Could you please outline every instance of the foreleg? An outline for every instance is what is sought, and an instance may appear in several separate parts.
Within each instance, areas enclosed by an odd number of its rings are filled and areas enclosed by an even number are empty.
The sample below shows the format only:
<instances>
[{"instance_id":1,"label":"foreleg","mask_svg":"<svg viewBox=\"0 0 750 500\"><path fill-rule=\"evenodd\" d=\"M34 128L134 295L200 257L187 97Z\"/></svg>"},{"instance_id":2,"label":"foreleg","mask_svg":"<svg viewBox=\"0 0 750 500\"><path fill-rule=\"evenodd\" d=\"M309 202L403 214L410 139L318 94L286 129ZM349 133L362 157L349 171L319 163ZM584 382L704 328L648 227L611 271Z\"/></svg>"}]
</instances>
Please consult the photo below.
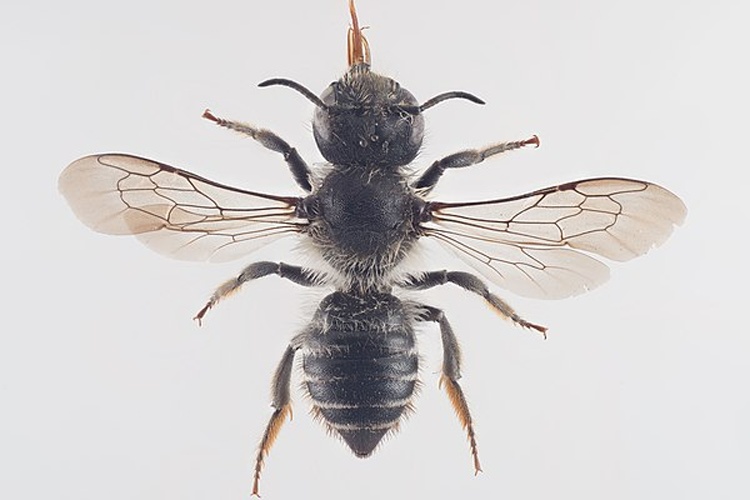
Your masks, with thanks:
<instances>
[{"instance_id":1,"label":"foreleg","mask_svg":"<svg viewBox=\"0 0 750 500\"><path fill-rule=\"evenodd\" d=\"M530 138L525 140L500 143L496 144L480 149L474 149L462 151L448 156L434 162L420 177L413 185L415 189L423 193L427 193L433 189L446 169L462 168L474 165L483 161L487 158L504 152L521 148L530 145L539 146L539 138L535 135Z\"/></svg>"},{"instance_id":2,"label":"foreleg","mask_svg":"<svg viewBox=\"0 0 750 500\"><path fill-rule=\"evenodd\" d=\"M292 147L284 140L273 132L265 129L255 127L245 123L232 121L217 117L208 110L203 113L203 117L210 120L223 127L249 136L268 149L281 153L290 169L293 176L298 185L307 192L312 191L311 178L311 173L309 167L299 154L296 149Z\"/></svg>"}]
</instances>

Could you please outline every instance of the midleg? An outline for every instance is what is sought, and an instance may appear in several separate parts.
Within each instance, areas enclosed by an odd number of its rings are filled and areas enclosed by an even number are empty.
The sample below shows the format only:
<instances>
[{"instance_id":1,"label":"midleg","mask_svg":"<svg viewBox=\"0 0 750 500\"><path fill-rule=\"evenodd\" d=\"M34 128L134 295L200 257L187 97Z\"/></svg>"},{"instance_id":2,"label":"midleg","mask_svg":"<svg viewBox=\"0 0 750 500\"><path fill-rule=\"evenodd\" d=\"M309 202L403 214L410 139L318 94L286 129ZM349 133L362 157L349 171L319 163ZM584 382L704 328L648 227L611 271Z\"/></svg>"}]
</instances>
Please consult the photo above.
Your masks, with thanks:
<instances>
[{"instance_id":1,"label":"midleg","mask_svg":"<svg viewBox=\"0 0 750 500\"><path fill-rule=\"evenodd\" d=\"M466 167L480 163L490 156L496 155L504 152L521 148L531 144L539 146L539 138L535 135L529 139L495 144L481 149L474 149L462 151L448 156L436 161L422 174L418 180L414 182L413 187L422 193L426 193L432 190L435 186L445 170L449 169Z\"/></svg>"},{"instance_id":2,"label":"midleg","mask_svg":"<svg viewBox=\"0 0 750 500\"><path fill-rule=\"evenodd\" d=\"M290 169L293 176L298 185L307 192L312 191L311 178L311 173L309 167L299 154L296 149L292 147L284 140L275 133L265 129L255 127L245 123L232 121L217 117L207 110L203 114L204 118L208 119L225 128L250 136L268 149L281 153Z\"/></svg>"},{"instance_id":3,"label":"midleg","mask_svg":"<svg viewBox=\"0 0 750 500\"><path fill-rule=\"evenodd\" d=\"M490 292L486 284L478 277L466 272L441 270L441 271L428 272L418 275L408 275L398 286L408 289L417 290L422 290L449 283L453 283L468 291L482 296L491 308L503 317L512 321L520 326L538 331L546 337L547 328L527 321L520 317L509 304L496 295Z\"/></svg>"},{"instance_id":4,"label":"midleg","mask_svg":"<svg viewBox=\"0 0 750 500\"><path fill-rule=\"evenodd\" d=\"M273 262L263 261L251 264L244 268L238 276L227 281L218 287L204 307L198 312L194 318L200 325L203 318L209 309L213 308L220 300L236 292L245 283L252 280L274 274L304 286L312 287L325 285L327 281L325 276L313 270L286 264L282 262L277 263Z\"/></svg>"},{"instance_id":5,"label":"midleg","mask_svg":"<svg viewBox=\"0 0 750 500\"><path fill-rule=\"evenodd\" d=\"M440 380L440 386L445 388L449 398L462 426L466 430L474 463L475 474L481 471L473 423L467 402L462 389L458 381L461 377L461 358L460 347L453 331L442 310L429 306L420 304L421 313L418 318L419 320L437 322L440 329L443 348L443 362Z\"/></svg>"}]
</instances>

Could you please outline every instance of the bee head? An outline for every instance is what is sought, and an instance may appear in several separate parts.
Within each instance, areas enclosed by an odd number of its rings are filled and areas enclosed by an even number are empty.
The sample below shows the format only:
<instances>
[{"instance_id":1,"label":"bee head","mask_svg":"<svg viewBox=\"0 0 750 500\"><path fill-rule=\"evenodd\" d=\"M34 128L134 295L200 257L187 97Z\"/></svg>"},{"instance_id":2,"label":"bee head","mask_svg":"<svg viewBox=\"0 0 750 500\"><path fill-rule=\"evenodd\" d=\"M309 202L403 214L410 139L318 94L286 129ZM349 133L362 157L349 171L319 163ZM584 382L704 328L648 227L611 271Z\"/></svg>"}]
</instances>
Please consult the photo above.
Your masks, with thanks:
<instances>
[{"instance_id":1,"label":"bee head","mask_svg":"<svg viewBox=\"0 0 750 500\"><path fill-rule=\"evenodd\" d=\"M276 78L262 82L260 86L280 85L289 87L299 92L316 105L313 121L313 132L318 148L327 161L335 165L368 167L379 166L396 168L407 164L414 160L422 144L424 135L424 124L423 111L445 100L456 98L466 99L479 104L485 104L482 100L471 94L460 91L445 92L420 105L414 96L392 79L370 71L371 60L369 44L359 25L353 1L349 0L349 5L352 21L347 44L349 69L343 77L333 83L318 97L305 87L292 80Z\"/></svg>"},{"instance_id":2,"label":"bee head","mask_svg":"<svg viewBox=\"0 0 750 500\"><path fill-rule=\"evenodd\" d=\"M415 158L423 141L424 121L418 102L414 96L392 79L371 72L367 63L360 63L355 65L339 80L331 84L322 94L320 98L324 106L316 109L313 121L313 133L319 149L328 162L339 165L384 166L399 166L407 164Z\"/></svg>"}]
</instances>

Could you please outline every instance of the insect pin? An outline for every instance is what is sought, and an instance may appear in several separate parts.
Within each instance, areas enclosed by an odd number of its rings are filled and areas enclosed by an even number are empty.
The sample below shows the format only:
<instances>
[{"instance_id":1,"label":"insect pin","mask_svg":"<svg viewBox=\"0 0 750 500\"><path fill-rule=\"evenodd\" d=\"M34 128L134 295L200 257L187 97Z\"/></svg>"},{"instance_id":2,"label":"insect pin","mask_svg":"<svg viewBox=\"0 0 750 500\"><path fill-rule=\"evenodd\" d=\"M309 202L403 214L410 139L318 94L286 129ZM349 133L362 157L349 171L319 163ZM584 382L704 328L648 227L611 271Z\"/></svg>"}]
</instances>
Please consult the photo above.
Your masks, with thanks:
<instances>
[{"instance_id":1,"label":"insect pin","mask_svg":"<svg viewBox=\"0 0 750 500\"><path fill-rule=\"evenodd\" d=\"M252 492L255 496L266 457L284 421L291 413L290 380L296 358L301 364L303 386L310 398L313 413L359 457L368 457L387 433L394 432L412 407L418 380L419 361L414 332L420 323L437 323L444 352L440 379L467 435L475 472L480 470L473 420L461 384L460 346L445 313L437 307L402 297L401 290L422 290L449 283L477 295L502 317L522 327L545 334L547 328L523 319L480 278L467 272L440 270L407 273L401 265L423 239L431 238L448 247L497 286L527 297L565 298L594 288L608 279L608 267L594 256L625 262L664 242L686 215L685 205L672 192L646 181L605 177L575 181L507 198L482 201L444 202L429 200L429 194L447 171L473 166L502 153L540 144L537 136L461 151L435 161L417 176L410 165L423 145L425 110L450 99L462 99L483 105L480 98L463 91L448 91L421 103L395 80L371 71L370 49L350 0L351 26L348 33L348 71L318 96L296 81L280 78L263 81L259 86L286 86L298 92L315 105L312 123L315 142L329 166L314 172L294 147L273 132L244 123L223 119L206 110L203 116L218 125L250 137L282 156L303 195L281 196L232 187L163 163L129 154L107 153L83 157L70 164L61 175L58 186L77 216L92 229L107 234L132 234L153 250L179 259L223 261L239 258L279 238L292 235L305 242L305 250L323 260L321 268L311 269L281 262L254 262L219 287L195 317L200 322L215 305L249 282L272 274L303 286L329 289L308 324L288 343L272 382L272 413L257 451Z\"/></svg>"}]
</instances>

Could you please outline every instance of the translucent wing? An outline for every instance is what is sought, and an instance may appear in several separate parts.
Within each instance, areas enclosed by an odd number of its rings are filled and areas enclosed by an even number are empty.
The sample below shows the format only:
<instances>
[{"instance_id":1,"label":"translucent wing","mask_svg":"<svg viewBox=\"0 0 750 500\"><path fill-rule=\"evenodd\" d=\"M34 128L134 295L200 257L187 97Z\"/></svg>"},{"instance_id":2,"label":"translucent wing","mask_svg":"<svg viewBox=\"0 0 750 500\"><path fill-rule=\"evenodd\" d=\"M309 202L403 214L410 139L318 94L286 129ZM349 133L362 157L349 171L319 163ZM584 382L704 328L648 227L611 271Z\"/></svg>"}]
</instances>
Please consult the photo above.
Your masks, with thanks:
<instances>
[{"instance_id":1,"label":"translucent wing","mask_svg":"<svg viewBox=\"0 0 750 500\"><path fill-rule=\"evenodd\" d=\"M683 223L687 209L678 197L662 187L643 181L614 178L599 178L573 182L506 199L464 203L430 203L431 219L422 225L424 232L447 245L466 261L498 285L520 295L539 298L561 298L581 293L599 285L608 279L609 271L607 266L589 254L595 254L615 261L625 261L643 254L666 240L674 226Z\"/></svg>"},{"instance_id":2,"label":"translucent wing","mask_svg":"<svg viewBox=\"0 0 750 500\"><path fill-rule=\"evenodd\" d=\"M295 209L298 198L275 196L247 191L223 185L168 165L135 156L120 154L100 154L78 159L66 168L59 178L59 189L81 221L98 232L117 235L132 234L152 249L178 259L224 261L239 257L281 236L299 232L307 221L295 218Z\"/></svg>"}]
</instances>

